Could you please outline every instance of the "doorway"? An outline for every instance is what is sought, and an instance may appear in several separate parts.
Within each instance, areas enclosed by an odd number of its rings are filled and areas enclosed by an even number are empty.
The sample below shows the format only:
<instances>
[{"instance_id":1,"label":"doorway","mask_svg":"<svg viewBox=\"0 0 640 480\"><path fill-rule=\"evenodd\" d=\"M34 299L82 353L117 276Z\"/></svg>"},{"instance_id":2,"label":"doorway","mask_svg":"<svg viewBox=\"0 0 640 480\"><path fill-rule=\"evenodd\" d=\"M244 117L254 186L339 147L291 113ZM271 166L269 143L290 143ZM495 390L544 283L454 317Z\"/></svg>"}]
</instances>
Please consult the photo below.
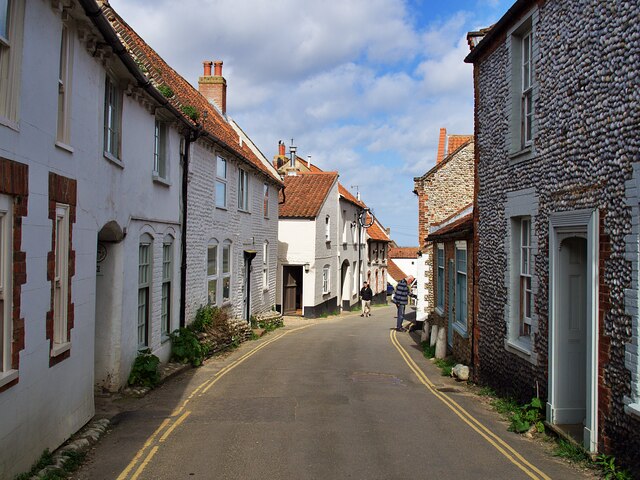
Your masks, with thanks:
<instances>
[{"instance_id":1,"label":"doorway","mask_svg":"<svg viewBox=\"0 0 640 480\"><path fill-rule=\"evenodd\" d=\"M302 315L302 303L303 279L302 266L283 266L283 314L288 315Z\"/></svg>"},{"instance_id":2,"label":"doorway","mask_svg":"<svg viewBox=\"0 0 640 480\"><path fill-rule=\"evenodd\" d=\"M252 261L255 257L257 253L255 250L244 250L244 267L243 269L244 273L243 296L243 311L246 321L250 323L251 321L251 287L252 265Z\"/></svg>"},{"instance_id":3,"label":"doorway","mask_svg":"<svg viewBox=\"0 0 640 480\"><path fill-rule=\"evenodd\" d=\"M342 265L341 270L341 296L342 304L341 306L343 310L349 310L351 305L350 304L350 296L351 286L349 285L351 277L349 274L349 264L348 260L345 260Z\"/></svg>"},{"instance_id":4,"label":"doorway","mask_svg":"<svg viewBox=\"0 0 640 480\"><path fill-rule=\"evenodd\" d=\"M590 452L597 451L597 332L598 260L597 211L579 211L552 215L550 237L550 313L549 398L547 406L547 419L560 430L580 443Z\"/></svg>"}]
</instances>

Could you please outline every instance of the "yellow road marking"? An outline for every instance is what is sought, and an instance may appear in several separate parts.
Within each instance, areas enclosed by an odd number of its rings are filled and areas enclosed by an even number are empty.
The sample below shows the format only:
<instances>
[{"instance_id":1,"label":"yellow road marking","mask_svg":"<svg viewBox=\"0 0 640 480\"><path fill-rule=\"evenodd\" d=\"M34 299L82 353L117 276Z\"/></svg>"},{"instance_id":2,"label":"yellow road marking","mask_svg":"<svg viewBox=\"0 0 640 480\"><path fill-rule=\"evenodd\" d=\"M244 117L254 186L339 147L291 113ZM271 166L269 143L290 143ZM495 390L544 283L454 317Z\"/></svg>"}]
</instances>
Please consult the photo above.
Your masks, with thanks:
<instances>
[{"instance_id":1,"label":"yellow road marking","mask_svg":"<svg viewBox=\"0 0 640 480\"><path fill-rule=\"evenodd\" d=\"M116 479L121 480L126 479L131 471L138 463L148 448L153 445L156 437L164 430L163 434L157 443L163 443L170 435L191 413L191 411L187 411L181 415L190 401L199 391L201 396L208 391L216 382L229 372L259 351L274 342L291 333L299 331L313 326L313 324L299 327L286 331L267 341L262 343L240 357L214 374L214 378L206 380L194 389L180 407L174 409L168 418L164 419L162 423L146 441L142 447L127 466ZM130 480L136 479L144 470L157 451L159 446L155 445L130 478Z\"/></svg>"},{"instance_id":2,"label":"yellow road marking","mask_svg":"<svg viewBox=\"0 0 640 480\"><path fill-rule=\"evenodd\" d=\"M469 413L449 396L437 390L434 384L425 374L399 343L395 331L391 330L390 335L391 341L409 367L415 374L423 385L449 408L460 418L510 461L524 472L531 478L537 480L541 479L550 480L548 476L521 456L516 450L490 430L483 424Z\"/></svg>"}]
</instances>

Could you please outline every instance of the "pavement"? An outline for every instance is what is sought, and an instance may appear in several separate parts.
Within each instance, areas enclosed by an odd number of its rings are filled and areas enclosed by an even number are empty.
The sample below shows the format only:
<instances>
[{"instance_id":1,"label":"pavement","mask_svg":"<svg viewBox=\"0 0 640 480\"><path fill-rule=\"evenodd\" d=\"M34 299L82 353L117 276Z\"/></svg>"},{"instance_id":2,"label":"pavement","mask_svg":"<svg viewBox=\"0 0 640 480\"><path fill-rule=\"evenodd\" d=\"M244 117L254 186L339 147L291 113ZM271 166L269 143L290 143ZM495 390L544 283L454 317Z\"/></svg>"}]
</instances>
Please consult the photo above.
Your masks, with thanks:
<instances>
[{"instance_id":1,"label":"pavement","mask_svg":"<svg viewBox=\"0 0 640 480\"><path fill-rule=\"evenodd\" d=\"M140 399L124 399L113 408L112 429L93 449L86 464L72 477L78 479L174 479L182 478L221 479L387 479L434 478L442 479L595 478L588 472L581 471L549 455L548 445L507 431L507 424L465 385L440 376L439 370L421 354L419 332L411 334L390 330L395 326L394 307L374 307L370 318L359 317L359 312L323 319L285 318L285 326L224 356L214 357L201 367L184 372Z\"/></svg>"}]
</instances>

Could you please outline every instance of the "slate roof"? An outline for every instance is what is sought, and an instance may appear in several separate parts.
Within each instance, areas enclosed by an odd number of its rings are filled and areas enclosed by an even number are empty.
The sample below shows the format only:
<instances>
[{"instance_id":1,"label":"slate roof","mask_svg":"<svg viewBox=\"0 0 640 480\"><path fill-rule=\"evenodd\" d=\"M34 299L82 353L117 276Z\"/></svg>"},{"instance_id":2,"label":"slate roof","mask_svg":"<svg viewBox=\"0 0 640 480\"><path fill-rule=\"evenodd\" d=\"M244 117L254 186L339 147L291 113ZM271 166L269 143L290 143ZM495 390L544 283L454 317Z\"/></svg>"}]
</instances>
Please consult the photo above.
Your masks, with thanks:
<instances>
[{"instance_id":1,"label":"slate roof","mask_svg":"<svg viewBox=\"0 0 640 480\"><path fill-rule=\"evenodd\" d=\"M236 154L245 162L256 168L278 184L282 184L282 180L276 175L259 159L245 142L240 143L240 137L227 120L202 94L163 60L115 11L108 3L103 3L102 10L130 55L156 87L165 86L170 88L174 95L167 100L181 112L183 106L194 106L200 115L198 122L204 122L204 130L221 146L227 150ZM196 125L195 121L184 115L192 124ZM203 118L206 111L206 119Z\"/></svg>"},{"instance_id":2,"label":"slate roof","mask_svg":"<svg viewBox=\"0 0 640 480\"><path fill-rule=\"evenodd\" d=\"M417 252L419 251L419 247L391 247L388 252L389 258L417 258Z\"/></svg>"},{"instance_id":3,"label":"slate roof","mask_svg":"<svg viewBox=\"0 0 640 480\"><path fill-rule=\"evenodd\" d=\"M280 199L285 201L279 205L279 218L303 218L312 219L316 218L330 191L337 180L338 176L338 172L325 172L309 173L300 173L294 176L289 175L285 176L284 181L285 186L284 195L280 192Z\"/></svg>"},{"instance_id":4,"label":"slate roof","mask_svg":"<svg viewBox=\"0 0 640 480\"><path fill-rule=\"evenodd\" d=\"M392 259L388 259L387 266L387 272L397 283L408 275L402 271L398 266Z\"/></svg>"}]
</instances>

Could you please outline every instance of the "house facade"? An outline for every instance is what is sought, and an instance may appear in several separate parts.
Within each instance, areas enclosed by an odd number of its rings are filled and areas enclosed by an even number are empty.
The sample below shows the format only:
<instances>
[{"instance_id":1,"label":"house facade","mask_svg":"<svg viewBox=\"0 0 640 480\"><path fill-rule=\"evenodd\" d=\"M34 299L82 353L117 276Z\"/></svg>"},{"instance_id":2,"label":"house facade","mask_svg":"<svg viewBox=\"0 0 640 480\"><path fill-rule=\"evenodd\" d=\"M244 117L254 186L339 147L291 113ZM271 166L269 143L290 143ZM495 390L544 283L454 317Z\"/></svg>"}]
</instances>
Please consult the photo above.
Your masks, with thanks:
<instances>
[{"instance_id":1,"label":"house facade","mask_svg":"<svg viewBox=\"0 0 640 480\"><path fill-rule=\"evenodd\" d=\"M278 277L276 300L278 310L285 315L300 315L312 318L338 311L340 306L340 290L338 262L338 236L336 232L340 230L338 176L336 172L294 172L285 176L284 181L285 187L281 196L282 200L279 206L278 261Z\"/></svg>"},{"instance_id":2,"label":"house facade","mask_svg":"<svg viewBox=\"0 0 640 480\"><path fill-rule=\"evenodd\" d=\"M389 234L379 221L372 214L367 214L366 233L368 254L367 263L365 267L365 280L369 283L373 293L372 303L386 303L386 298L388 258L389 245L391 241Z\"/></svg>"},{"instance_id":3,"label":"house facade","mask_svg":"<svg viewBox=\"0 0 640 480\"><path fill-rule=\"evenodd\" d=\"M422 176L414 179L414 192L418 198L418 224L419 242L422 254L417 263L417 304L416 321L428 321L431 325L448 326L448 322L440 309L436 312L435 284L437 271L433 268L437 258L437 248L428 238L434 225L447 221L473 203L474 187L473 179L474 171L474 141L470 135L447 135L446 129L441 128L435 166ZM448 332L448 337L456 338L456 332L452 330Z\"/></svg>"},{"instance_id":4,"label":"house facade","mask_svg":"<svg viewBox=\"0 0 640 480\"><path fill-rule=\"evenodd\" d=\"M636 5L630 3L522 1L517 1L493 28L482 33L472 32L469 36L471 51L466 60L474 65L476 133L475 263L478 267L476 303L480 381L528 400L537 394L546 401L547 422L575 437L589 452L605 452L640 472L640 392L638 300L638 226L639 222L638 167L640 104L637 97L637 68L628 61L640 53Z\"/></svg>"},{"instance_id":5,"label":"house facade","mask_svg":"<svg viewBox=\"0 0 640 480\"><path fill-rule=\"evenodd\" d=\"M448 348L457 361L474 368L473 341L474 316L473 303L473 282L475 270L472 260L473 246L473 206L467 206L443 221L430 226L430 233L426 240L433 245L431 270L433 273L434 310L429 317L429 324L446 327Z\"/></svg>"},{"instance_id":6,"label":"house facade","mask_svg":"<svg viewBox=\"0 0 640 480\"><path fill-rule=\"evenodd\" d=\"M232 318L245 323L253 316L273 310L276 303L276 280L278 213L278 192L282 185L282 181L274 168L255 146L247 135L228 115L226 97L227 85L222 73L222 61L204 61L203 75L199 78L197 90L176 72L117 15L109 5L105 4L104 11L122 40L156 86L161 89L169 101L195 122L196 130L182 145L183 161L186 166L186 209L182 212L186 228L185 244L189 246L183 259L185 268L183 316L185 323L190 323L201 306L208 305L228 309Z\"/></svg>"},{"instance_id":7,"label":"house facade","mask_svg":"<svg viewBox=\"0 0 640 480\"><path fill-rule=\"evenodd\" d=\"M0 377L0 470L5 476L27 470L45 448L55 449L94 415L94 385L115 389L125 382L138 349L147 348L166 361L170 352L167 333L178 325L180 243L180 136L176 112L159 111L163 98L139 87L142 76L134 65L113 54L118 41L93 24L88 13L99 7L93 2L10 2L2 4L8 19L8 31L0 33L8 42L0 44L0 76L4 79L0 89L0 314L2 323ZM30 72L37 72L38 83L34 83Z\"/></svg>"},{"instance_id":8,"label":"house facade","mask_svg":"<svg viewBox=\"0 0 640 480\"><path fill-rule=\"evenodd\" d=\"M419 247L397 247L389 246L388 253L389 260L392 260L402 272L406 272L406 276L413 276L414 278L418 278L418 252L421 252Z\"/></svg>"}]
</instances>

